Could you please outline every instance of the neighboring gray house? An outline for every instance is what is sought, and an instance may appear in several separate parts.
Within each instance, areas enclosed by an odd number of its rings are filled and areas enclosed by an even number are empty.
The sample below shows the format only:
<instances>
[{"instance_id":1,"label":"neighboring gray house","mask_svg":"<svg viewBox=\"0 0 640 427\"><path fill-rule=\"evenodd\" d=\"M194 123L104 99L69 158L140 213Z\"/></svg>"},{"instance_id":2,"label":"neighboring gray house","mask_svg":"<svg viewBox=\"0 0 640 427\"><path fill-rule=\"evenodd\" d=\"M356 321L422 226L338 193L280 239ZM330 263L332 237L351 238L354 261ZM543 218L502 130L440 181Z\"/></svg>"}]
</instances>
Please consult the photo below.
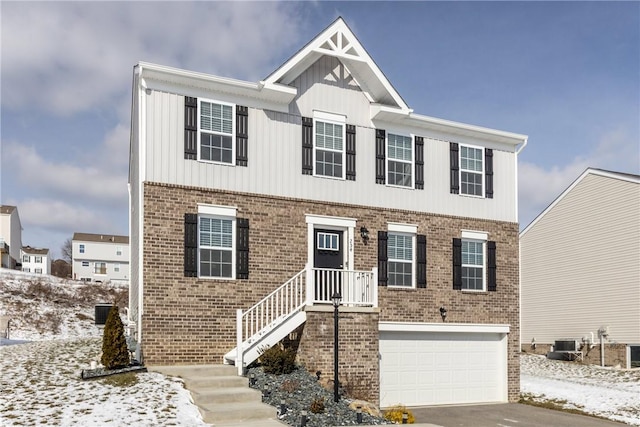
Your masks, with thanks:
<instances>
[{"instance_id":1,"label":"neighboring gray house","mask_svg":"<svg viewBox=\"0 0 640 427\"><path fill-rule=\"evenodd\" d=\"M0 266L3 268L8 268L12 269L19 268L22 243L21 237L22 229L17 207L13 206L3 205L0 208Z\"/></svg>"},{"instance_id":2,"label":"neighboring gray house","mask_svg":"<svg viewBox=\"0 0 640 427\"><path fill-rule=\"evenodd\" d=\"M600 335L605 331L605 365L640 366L640 176L589 168L528 226L520 233L521 259L521 344L523 350L546 353L556 340L577 340L576 355L591 363L600 363Z\"/></svg>"},{"instance_id":3,"label":"neighboring gray house","mask_svg":"<svg viewBox=\"0 0 640 427\"><path fill-rule=\"evenodd\" d=\"M130 274L129 261L129 237L109 234L74 233L72 241L72 276L74 280L101 282L108 282L124 284L129 283Z\"/></svg>"},{"instance_id":4,"label":"neighboring gray house","mask_svg":"<svg viewBox=\"0 0 640 427\"><path fill-rule=\"evenodd\" d=\"M51 274L51 258L49 249L45 248L35 248L28 246L22 248L21 254L22 266L22 271L27 272L47 275Z\"/></svg>"},{"instance_id":5,"label":"neighboring gray house","mask_svg":"<svg viewBox=\"0 0 640 427\"><path fill-rule=\"evenodd\" d=\"M287 337L296 342L298 362L328 378L333 378L333 309L330 296L340 293L341 382L383 406L446 404L517 401L519 397L519 319L517 158L528 139L523 135L415 114L395 89L340 17L261 82L250 82L141 62L134 67L129 179L132 263L129 314L146 365L232 363L241 371L258 356L259 350ZM411 52L406 53L406 66L411 66Z\"/></svg>"}]
</instances>

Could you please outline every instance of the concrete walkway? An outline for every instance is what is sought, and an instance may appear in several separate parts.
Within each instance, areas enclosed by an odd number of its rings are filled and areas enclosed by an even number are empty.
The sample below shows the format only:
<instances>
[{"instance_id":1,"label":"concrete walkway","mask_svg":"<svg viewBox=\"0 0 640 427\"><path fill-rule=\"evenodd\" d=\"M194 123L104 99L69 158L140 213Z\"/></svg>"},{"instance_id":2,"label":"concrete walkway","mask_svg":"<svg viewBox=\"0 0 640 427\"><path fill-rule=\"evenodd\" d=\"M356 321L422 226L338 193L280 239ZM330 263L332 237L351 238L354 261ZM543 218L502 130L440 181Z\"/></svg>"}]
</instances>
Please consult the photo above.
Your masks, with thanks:
<instances>
[{"instance_id":1,"label":"concrete walkway","mask_svg":"<svg viewBox=\"0 0 640 427\"><path fill-rule=\"evenodd\" d=\"M184 380L185 386L191 393L194 402L199 408L205 422L217 427L281 427L285 425L276 419L276 409L269 405L262 403L262 395L260 391L249 388L247 378L239 376L235 367L224 365L194 365L192 366L149 366L148 370L170 376L180 377Z\"/></svg>"}]
</instances>

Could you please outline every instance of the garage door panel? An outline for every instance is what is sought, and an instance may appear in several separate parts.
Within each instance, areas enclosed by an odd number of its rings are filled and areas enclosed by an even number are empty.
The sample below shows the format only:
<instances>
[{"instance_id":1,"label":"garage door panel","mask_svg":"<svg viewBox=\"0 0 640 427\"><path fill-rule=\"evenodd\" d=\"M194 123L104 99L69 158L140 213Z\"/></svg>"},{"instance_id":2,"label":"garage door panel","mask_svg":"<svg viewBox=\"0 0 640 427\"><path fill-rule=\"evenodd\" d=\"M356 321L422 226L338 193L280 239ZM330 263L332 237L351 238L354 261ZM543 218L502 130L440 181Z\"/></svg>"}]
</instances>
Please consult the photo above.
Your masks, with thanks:
<instances>
[{"instance_id":1,"label":"garage door panel","mask_svg":"<svg viewBox=\"0 0 640 427\"><path fill-rule=\"evenodd\" d=\"M381 406L385 407L400 403L410 406L448 404L464 404L506 401L506 352L505 335L496 333L409 332L389 332L385 331L380 333L380 374Z\"/></svg>"}]
</instances>

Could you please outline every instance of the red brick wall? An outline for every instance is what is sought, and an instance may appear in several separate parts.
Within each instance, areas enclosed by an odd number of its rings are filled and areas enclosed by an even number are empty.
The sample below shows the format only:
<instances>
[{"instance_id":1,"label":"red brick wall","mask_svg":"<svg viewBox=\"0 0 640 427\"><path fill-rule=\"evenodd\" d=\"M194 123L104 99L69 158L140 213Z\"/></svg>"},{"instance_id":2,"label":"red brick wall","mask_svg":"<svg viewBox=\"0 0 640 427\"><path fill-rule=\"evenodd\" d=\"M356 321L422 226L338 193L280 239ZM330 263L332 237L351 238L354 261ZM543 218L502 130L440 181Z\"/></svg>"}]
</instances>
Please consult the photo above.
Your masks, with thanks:
<instances>
[{"instance_id":1,"label":"red brick wall","mask_svg":"<svg viewBox=\"0 0 640 427\"><path fill-rule=\"evenodd\" d=\"M307 226L304 214L357 218L356 231L363 225L369 229L371 238L366 246L357 235L354 242L355 270L369 270L377 265L377 230L386 230L388 222L417 224L419 234L427 235L427 289L402 290L379 287L380 321L440 322L439 306L445 306L448 311L447 322L510 324L508 364L509 401L517 401L519 393L518 224L444 216L412 212L225 192L214 190L146 183L144 189L144 309L142 318L143 338L143 355L147 364L220 363L224 354L235 346L235 310L248 308L305 267L307 259ZM237 216L250 220L250 271L248 280L214 280L183 277L184 213L197 213L197 203L238 207ZM476 293L452 290L452 238L460 236L463 229L488 232L489 239L497 242L497 292ZM301 360L310 360L302 343ZM319 321L312 314L307 326ZM368 326L361 329L367 335Z\"/></svg>"}]
</instances>

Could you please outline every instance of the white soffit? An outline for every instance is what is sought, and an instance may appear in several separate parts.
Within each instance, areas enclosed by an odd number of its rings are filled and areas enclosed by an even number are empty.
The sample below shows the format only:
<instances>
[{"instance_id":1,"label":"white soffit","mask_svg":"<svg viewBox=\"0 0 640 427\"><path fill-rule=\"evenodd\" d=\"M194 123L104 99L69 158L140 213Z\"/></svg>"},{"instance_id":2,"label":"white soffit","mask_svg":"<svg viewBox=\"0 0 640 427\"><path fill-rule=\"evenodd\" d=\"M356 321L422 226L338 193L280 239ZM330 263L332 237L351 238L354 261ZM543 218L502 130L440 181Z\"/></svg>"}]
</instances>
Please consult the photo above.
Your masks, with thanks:
<instances>
[{"instance_id":1,"label":"white soffit","mask_svg":"<svg viewBox=\"0 0 640 427\"><path fill-rule=\"evenodd\" d=\"M506 324L476 324L454 323L428 323L406 322L379 322L379 331L384 332L443 332L454 333L487 333L506 334L510 332L510 326Z\"/></svg>"},{"instance_id":2,"label":"white soffit","mask_svg":"<svg viewBox=\"0 0 640 427\"><path fill-rule=\"evenodd\" d=\"M396 107L404 111L409 111L409 108L404 101L372 59L342 18L340 17L264 80L265 87L278 84L288 85L292 82L323 55L336 57L345 65L363 90L376 102Z\"/></svg>"}]
</instances>

